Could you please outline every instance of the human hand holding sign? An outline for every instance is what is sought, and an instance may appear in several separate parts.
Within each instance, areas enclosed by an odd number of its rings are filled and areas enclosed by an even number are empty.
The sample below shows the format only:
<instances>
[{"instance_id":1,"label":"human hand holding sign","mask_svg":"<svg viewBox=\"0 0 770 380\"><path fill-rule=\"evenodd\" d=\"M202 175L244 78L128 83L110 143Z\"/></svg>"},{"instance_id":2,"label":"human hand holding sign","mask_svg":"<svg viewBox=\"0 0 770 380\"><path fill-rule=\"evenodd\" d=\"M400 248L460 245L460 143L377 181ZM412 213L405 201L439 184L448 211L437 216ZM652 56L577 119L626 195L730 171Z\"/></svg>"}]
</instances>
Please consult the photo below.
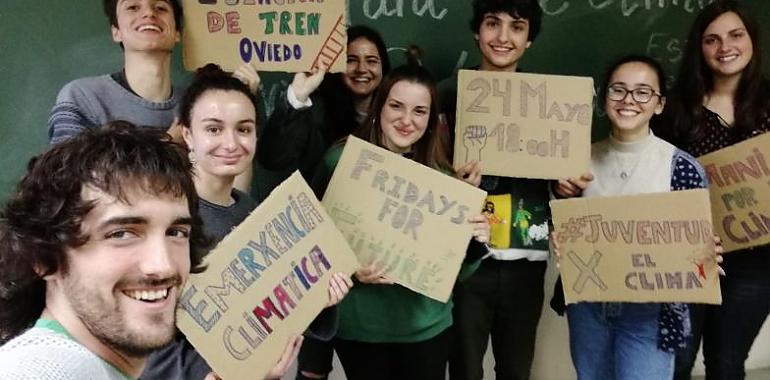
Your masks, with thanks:
<instances>
[{"instance_id":1,"label":"human hand holding sign","mask_svg":"<svg viewBox=\"0 0 770 380\"><path fill-rule=\"evenodd\" d=\"M349 276L348 276L343 273L334 273L330 279L329 288L329 301L326 306L327 307L333 306L339 304L344 297L348 294L349 290L353 287L353 283Z\"/></svg>"},{"instance_id":2,"label":"human hand holding sign","mask_svg":"<svg viewBox=\"0 0 770 380\"><path fill-rule=\"evenodd\" d=\"M719 236L715 235L713 237L716 259L715 257L717 264L721 264L723 261L723 249L721 239ZM718 273L723 276L727 275L726 274L724 270L721 266L722 265L718 265Z\"/></svg>"},{"instance_id":3,"label":"human hand holding sign","mask_svg":"<svg viewBox=\"0 0 770 380\"><path fill-rule=\"evenodd\" d=\"M491 229L487 217L482 214L480 214L468 218L468 222L473 225L473 238L480 243L488 243L490 238Z\"/></svg>"},{"instance_id":4,"label":"human hand holding sign","mask_svg":"<svg viewBox=\"0 0 770 380\"><path fill-rule=\"evenodd\" d=\"M172 123L166 132L170 136L172 141L184 145L184 140L182 135L182 131L183 127L180 122L179 117L175 117Z\"/></svg>"},{"instance_id":5,"label":"human hand holding sign","mask_svg":"<svg viewBox=\"0 0 770 380\"><path fill-rule=\"evenodd\" d=\"M460 180L465 182L475 187L479 187L481 180L481 164L477 161L471 161L458 168L455 169L455 177Z\"/></svg>"},{"instance_id":6,"label":"human hand holding sign","mask_svg":"<svg viewBox=\"0 0 770 380\"><path fill-rule=\"evenodd\" d=\"M255 68L251 65L247 63L243 63L234 71L232 75L248 86L250 92L255 96L261 82L261 80Z\"/></svg>"},{"instance_id":7,"label":"human hand holding sign","mask_svg":"<svg viewBox=\"0 0 770 380\"><path fill-rule=\"evenodd\" d=\"M552 251L555 257L555 261L557 269L561 268L560 267L560 245L558 241L556 232L551 230L549 238L549 243Z\"/></svg>"},{"instance_id":8,"label":"human hand holding sign","mask_svg":"<svg viewBox=\"0 0 770 380\"><path fill-rule=\"evenodd\" d=\"M390 285L395 283L394 281L386 277L385 273L387 269L384 265L378 265L373 263L368 265L361 268L355 272L356 279L362 283L371 284L377 284Z\"/></svg>"},{"instance_id":9,"label":"human hand holding sign","mask_svg":"<svg viewBox=\"0 0 770 380\"><path fill-rule=\"evenodd\" d=\"M300 335L296 335L291 337L290 337L280 359L264 379L266 380L281 379L286 374L293 363L295 362L304 338ZM215 372L210 372L203 380L222 380Z\"/></svg>"},{"instance_id":10,"label":"human hand holding sign","mask_svg":"<svg viewBox=\"0 0 770 380\"><path fill-rule=\"evenodd\" d=\"M594 178L593 173L585 173L576 179L572 177L564 179L560 179L554 188L554 193L561 197L566 198L576 197L581 195L588 185Z\"/></svg>"},{"instance_id":11,"label":"human hand holding sign","mask_svg":"<svg viewBox=\"0 0 770 380\"><path fill-rule=\"evenodd\" d=\"M309 97L320 85L324 78L327 71L326 67L322 67L320 68L314 68L312 72L308 73L304 72L299 72L295 74L292 84L290 86L297 100L303 103L306 102Z\"/></svg>"}]
</instances>

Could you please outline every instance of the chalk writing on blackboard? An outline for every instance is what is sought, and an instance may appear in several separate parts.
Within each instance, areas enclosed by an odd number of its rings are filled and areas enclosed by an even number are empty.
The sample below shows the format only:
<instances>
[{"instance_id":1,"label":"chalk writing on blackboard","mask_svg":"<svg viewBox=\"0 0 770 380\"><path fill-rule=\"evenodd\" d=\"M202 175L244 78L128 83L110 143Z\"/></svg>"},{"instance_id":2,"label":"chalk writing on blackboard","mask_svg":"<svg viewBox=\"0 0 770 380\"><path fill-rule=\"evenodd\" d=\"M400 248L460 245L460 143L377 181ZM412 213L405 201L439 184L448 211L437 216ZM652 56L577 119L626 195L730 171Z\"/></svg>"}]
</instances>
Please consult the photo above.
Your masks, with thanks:
<instances>
[{"instance_id":1,"label":"chalk writing on blackboard","mask_svg":"<svg viewBox=\"0 0 770 380\"><path fill-rule=\"evenodd\" d=\"M591 10L603 10L611 7L616 8L623 16L628 17L640 11L653 11L661 9L674 8L680 8L689 13L693 13L703 8L715 0L588 0L587 2ZM539 0L540 4L545 14L552 16L558 15L570 11L575 11L579 5L572 6L575 1L563 0Z\"/></svg>"},{"instance_id":2,"label":"chalk writing on blackboard","mask_svg":"<svg viewBox=\"0 0 770 380\"><path fill-rule=\"evenodd\" d=\"M384 16L387 17L404 17L405 2L412 5L406 10L417 16L424 17L426 14L434 19L441 20L447 15L448 9L441 7L437 7L434 0L397 0L393 2L389 0L365 0L363 3L363 14L368 18L374 20Z\"/></svg>"}]
</instances>

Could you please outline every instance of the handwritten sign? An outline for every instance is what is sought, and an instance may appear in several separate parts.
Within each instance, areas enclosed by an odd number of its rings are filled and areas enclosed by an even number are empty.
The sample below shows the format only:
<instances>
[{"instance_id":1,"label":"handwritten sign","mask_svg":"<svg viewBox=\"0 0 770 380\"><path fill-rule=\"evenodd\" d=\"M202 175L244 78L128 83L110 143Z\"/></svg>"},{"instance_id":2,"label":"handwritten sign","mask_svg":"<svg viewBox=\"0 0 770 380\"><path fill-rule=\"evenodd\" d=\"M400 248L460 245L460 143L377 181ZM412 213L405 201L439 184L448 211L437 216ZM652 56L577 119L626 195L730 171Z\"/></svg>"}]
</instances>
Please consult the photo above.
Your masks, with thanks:
<instances>
[{"instance_id":1,"label":"handwritten sign","mask_svg":"<svg viewBox=\"0 0 770 380\"><path fill-rule=\"evenodd\" d=\"M716 233L721 238L725 252L729 252L770 243L770 168L766 156L770 149L770 133L766 133L740 143L697 158L706 170L709 181L713 219Z\"/></svg>"},{"instance_id":2,"label":"handwritten sign","mask_svg":"<svg viewBox=\"0 0 770 380\"><path fill-rule=\"evenodd\" d=\"M331 275L336 272L352 273L357 267L356 259L344 239L300 175L296 171L292 176L274 190L268 198L240 225L227 236L207 257L208 267L204 273L191 275L180 299L176 324L216 373L224 379L264 378L280 357L290 336L302 333L328 302L328 288Z\"/></svg>"},{"instance_id":3,"label":"handwritten sign","mask_svg":"<svg viewBox=\"0 0 770 380\"><path fill-rule=\"evenodd\" d=\"M581 198L551 201L552 210L557 239L560 245L560 267L566 302L571 303L584 301L661 302L687 302L721 304L721 298L711 222L708 190L703 189L664 193L602 198Z\"/></svg>"},{"instance_id":4,"label":"handwritten sign","mask_svg":"<svg viewBox=\"0 0 770 380\"><path fill-rule=\"evenodd\" d=\"M467 221L468 217L480 214L485 192L447 175L351 136L348 140L323 199L323 204L347 239L362 265L377 264L387 268L386 275L411 290L443 302L448 301L472 234L472 227Z\"/></svg>"},{"instance_id":5,"label":"handwritten sign","mask_svg":"<svg viewBox=\"0 0 770 380\"><path fill-rule=\"evenodd\" d=\"M257 70L295 72L309 71L315 67L327 66L332 73L344 71L347 44L346 27L346 0L287 1L253 0L233 1L223 0L184 0L184 18L183 51L184 65L187 70L193 70L208 63L216 63L231 72L243 63L252 64Z\"/></svg>"},{"instance_id":6,"label":"handwritten sign","mask_svg":"<svg viewBox=\"0 0 770 380\"><path fill-rule=\"evenodd\" d=\"M591 78L465 70L460 70L458 80L454 165L480 160L483 173L500 176L553 179L575 176L588 171L590 164L593 82Z\"/></svg>"}]
</instances>

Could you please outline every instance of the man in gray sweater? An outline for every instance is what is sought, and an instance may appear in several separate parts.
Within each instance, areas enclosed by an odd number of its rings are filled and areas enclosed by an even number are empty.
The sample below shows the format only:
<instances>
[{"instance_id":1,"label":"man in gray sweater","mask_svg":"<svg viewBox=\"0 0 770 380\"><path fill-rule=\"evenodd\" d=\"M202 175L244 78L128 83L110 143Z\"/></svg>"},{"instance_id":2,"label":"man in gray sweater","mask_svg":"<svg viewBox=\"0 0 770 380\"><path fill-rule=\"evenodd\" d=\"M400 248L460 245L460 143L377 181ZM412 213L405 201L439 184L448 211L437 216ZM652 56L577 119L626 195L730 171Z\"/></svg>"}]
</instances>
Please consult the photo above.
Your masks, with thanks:
<instances>
[{"instance_id":1,"label":"man in gray sweater","mask_svg":"<svg viewBox=\"0 0 770 380\"><path fill-rule=\"evenodd\" d=\"M109 122L119 120L129 121L137 126L155 128L169 133L175 141L181 142L181 127L175 124L176 109L183 95L183 88L171 86L171 58L174 46L180 40L182 21L182 8L178 0L103 0L104 11L110 22L112 39L120 45L123 51L124 64L123 69L115 73L77 79L65 85L60 91L48 121L49 143L52 145L77 135L90 128L97 128ZM255 69L247 64L242 64L232 75L248 85L252 93L256 94L260 79ZM251 168L236 179L236 187L247 193L251 183L252 173Z\"/></svg>"},{"instance_id":2,"label":"man in gray sweater","mask_svg":"<svg viewBox=\"0 0 770 380\"><path fill-rule=\"evenodd\" d=\"M178 0L103 0L104 11L110 21L112 39L119 44L123 50L124 66L122 70L111 74L78 79L65 85L59 93L48 122L49 143L55 144L80 133L86 128L96 128L112 120L126 120L140 126L147 126L167 130L174 121L175 109L182 96L182 90L171 85L171 57L174 46L180 40L182 9Z\"/></svg>"}]
</instances>

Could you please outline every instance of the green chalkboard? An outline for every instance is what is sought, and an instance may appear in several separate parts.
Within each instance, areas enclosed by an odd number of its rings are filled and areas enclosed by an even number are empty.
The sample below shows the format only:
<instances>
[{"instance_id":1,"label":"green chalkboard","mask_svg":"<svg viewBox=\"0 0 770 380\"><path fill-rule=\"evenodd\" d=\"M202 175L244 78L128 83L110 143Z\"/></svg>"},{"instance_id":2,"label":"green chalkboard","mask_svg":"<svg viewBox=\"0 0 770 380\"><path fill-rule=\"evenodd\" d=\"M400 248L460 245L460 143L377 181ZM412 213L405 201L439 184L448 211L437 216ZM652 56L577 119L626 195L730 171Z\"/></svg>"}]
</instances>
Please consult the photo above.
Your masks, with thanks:
<instances>
[{"instance_id":1,"label":"green chalkboard","mask_svg":"<svg viewBox=\"0 0 770 380\"><path fill-rule=\"evenodd\" d=\"M101 11L101 0L56 1L4 0L0 6L0 154L0 199L4 199L23 171L28 159L47 147L46 122L57 93L64 84L76 78L112 72L120 68L122 61L121 49L111 41L108 24ZM523 60L522 67L531 72L555 74L593 76L598 82L605 66L616 57L628 53L649 53L662 61L672 75L680 61L688 27L694 16L709 0L539 0L545 12L542 32ZM403 62L402 49L411 44L418 44L424 50L424 64L432 70L437 78L447 77L457 66L477 66L479 59L468 25L471 0L349 0L350 19L353 24L368 24L381 31L390 49L391 57L396 64ZM270 73L263 75L264 114L272 111L272 103L290 80L290 75ZM747 0L763 25L770 25L770 0ZM190 77L181 67L178 48L174 60L173 76L175 83L185 83ZM606 135L606 127L598 110L594 138ZM770 74L770 44L764 35L765 69Z\"/></svg>"}]
</instances>

